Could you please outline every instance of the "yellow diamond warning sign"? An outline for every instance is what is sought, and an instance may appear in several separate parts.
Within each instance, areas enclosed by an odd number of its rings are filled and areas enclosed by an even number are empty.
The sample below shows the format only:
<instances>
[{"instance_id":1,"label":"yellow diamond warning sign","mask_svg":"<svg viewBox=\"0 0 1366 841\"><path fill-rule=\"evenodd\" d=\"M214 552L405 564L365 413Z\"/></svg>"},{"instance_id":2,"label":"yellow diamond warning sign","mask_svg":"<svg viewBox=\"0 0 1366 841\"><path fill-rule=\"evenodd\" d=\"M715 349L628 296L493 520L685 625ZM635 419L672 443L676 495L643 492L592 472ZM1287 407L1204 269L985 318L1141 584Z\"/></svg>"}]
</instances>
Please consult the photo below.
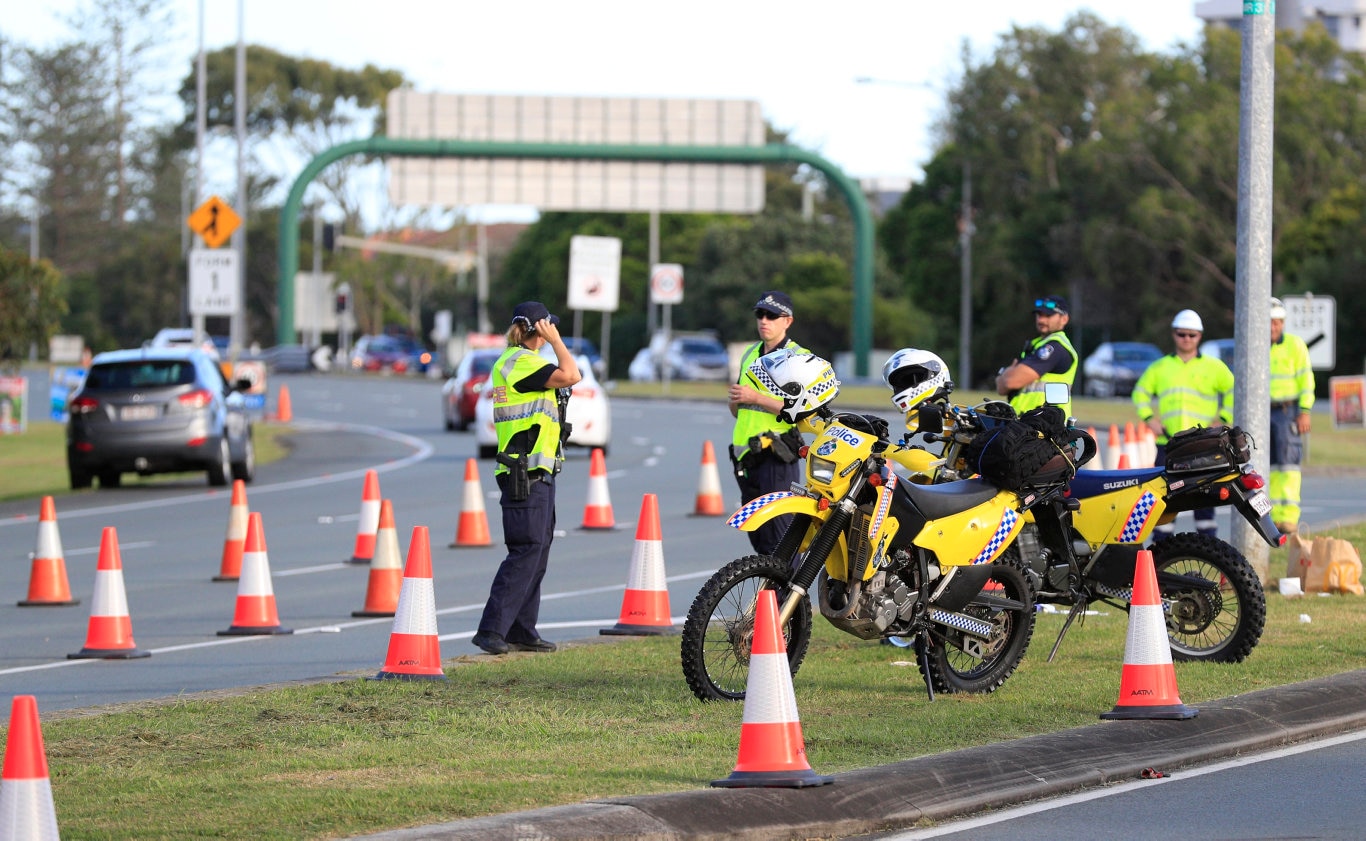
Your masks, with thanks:
<instances>
[{"instance_id":1,"label":"yellow diamond warning sign","mask_svg":"<svg viewBox=\"0 0 1366 841\"><path fill-rule=\"evenodd\" d=\"M217 196L212 196L194 211L187 219L187 225L202 237L206 245L211 248L217 248L227 241L240 225L241 219L230 207Z\"/></svg>"}]
</instances>

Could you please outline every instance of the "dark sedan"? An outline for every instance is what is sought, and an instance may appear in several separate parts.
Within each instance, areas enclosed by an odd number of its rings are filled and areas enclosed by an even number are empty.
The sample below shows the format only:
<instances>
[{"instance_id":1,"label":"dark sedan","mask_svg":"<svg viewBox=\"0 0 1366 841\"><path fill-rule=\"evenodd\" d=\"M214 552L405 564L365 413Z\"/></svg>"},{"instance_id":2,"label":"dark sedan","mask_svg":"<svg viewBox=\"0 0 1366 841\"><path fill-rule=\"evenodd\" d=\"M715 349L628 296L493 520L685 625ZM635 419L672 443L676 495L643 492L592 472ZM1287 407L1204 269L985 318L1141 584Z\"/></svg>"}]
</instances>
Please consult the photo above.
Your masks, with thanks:
<instances>
[{"instance_id":1,"label":"dark sedan","mask_svg":"<svg viewBox=\"0 0 1366 841\"><path fill-rule=\"evenodd\" d=\"M68 401L67 456L71 488L88 488L97 476L102 488L118 487L125 471L141 475L206 469L209 485L222 486L233 478L249 482L254 478L255 458L251 424L241 390L250 387L248 383L227 384L217 364L202 349L156 348L105 352L94 357L89 372Z\"/></svg>"}]
</instances>

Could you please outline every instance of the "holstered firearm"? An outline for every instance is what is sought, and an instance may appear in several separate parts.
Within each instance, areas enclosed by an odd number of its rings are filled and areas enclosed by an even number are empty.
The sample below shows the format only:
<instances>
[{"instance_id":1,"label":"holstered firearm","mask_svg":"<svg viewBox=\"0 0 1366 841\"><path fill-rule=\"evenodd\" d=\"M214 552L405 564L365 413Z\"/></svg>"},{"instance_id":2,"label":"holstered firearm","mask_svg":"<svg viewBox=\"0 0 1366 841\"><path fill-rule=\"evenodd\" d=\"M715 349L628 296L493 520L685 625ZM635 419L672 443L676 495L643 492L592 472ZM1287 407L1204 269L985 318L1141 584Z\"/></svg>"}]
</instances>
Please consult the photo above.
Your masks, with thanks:
<instances>
[{"instance_id":1,"label":"holstered firearm","mask_svg":"<svg viewBox=\"0 0 1366 841\"><path fill-rule=\"evenodd\" d=\"M560 443L562 447L566 443L572 432L572 424L567 422L567 406L572 395L572 389L568 387L563 387L556 390L556 399L559 419L560 435Z\"/></svg>"},{"instance_id":2,"label":"holstered firearm","mask_svg":"<svg viewBox=\"0 0 1366 841\"><path fill-rule=\"evenodd\" d=\"M527 500L530 495L530 478L527 466L527 458L523 455L515 455L499 452L496 456L496 461L508 467L510 484L509 497L513 502L521 502Z\"/></svg>"}]
</instances>

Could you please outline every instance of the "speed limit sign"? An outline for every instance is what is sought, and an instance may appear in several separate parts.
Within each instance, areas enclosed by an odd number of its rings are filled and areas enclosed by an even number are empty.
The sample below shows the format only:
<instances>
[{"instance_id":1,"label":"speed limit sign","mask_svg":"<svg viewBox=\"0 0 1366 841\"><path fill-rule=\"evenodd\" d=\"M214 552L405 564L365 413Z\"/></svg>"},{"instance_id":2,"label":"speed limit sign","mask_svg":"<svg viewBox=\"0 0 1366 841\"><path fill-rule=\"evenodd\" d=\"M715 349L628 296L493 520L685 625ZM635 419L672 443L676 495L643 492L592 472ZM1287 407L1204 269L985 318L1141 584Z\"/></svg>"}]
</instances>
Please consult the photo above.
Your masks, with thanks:
<instances>
[{"instance_id":1,"label":"speed limit sign","mask_svg":"<svg viewBox=\"0 0 1366 841\"><path fill-rule=\"evenodd\" d=\"M683 299L683 266L678 264L657 264L652 267L650 287L652 304L680 304Z\"/></svg>"}]
</instances>

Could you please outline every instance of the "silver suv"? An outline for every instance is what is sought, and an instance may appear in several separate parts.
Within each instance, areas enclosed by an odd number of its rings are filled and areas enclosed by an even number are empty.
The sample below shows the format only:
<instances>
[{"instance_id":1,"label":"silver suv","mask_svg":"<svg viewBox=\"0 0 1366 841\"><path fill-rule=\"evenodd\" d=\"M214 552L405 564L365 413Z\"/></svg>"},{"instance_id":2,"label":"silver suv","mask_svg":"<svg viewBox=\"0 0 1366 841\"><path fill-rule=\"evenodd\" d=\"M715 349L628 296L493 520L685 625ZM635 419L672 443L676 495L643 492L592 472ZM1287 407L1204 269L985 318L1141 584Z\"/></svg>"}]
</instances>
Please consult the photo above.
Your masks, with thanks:
<instances>
[{"instance_id":1,"label":"silver suv","mask_svg":"<svg viewBox=\"0 0 1366 841\"><path fill-rule=\"evenodd\" d=\"M227 383L217 364L203 350L178 348L147 348L103 353L93 358L89 372L68 402L67 457L71 488L88 488L97 476L102 488L118 487L124 471L144 475L206 469L209 485L222 486L232 477L249 483L254 477L255 459L251 425L242 391L249 387L249 382Z\"/></svg>"}]
</instances>

